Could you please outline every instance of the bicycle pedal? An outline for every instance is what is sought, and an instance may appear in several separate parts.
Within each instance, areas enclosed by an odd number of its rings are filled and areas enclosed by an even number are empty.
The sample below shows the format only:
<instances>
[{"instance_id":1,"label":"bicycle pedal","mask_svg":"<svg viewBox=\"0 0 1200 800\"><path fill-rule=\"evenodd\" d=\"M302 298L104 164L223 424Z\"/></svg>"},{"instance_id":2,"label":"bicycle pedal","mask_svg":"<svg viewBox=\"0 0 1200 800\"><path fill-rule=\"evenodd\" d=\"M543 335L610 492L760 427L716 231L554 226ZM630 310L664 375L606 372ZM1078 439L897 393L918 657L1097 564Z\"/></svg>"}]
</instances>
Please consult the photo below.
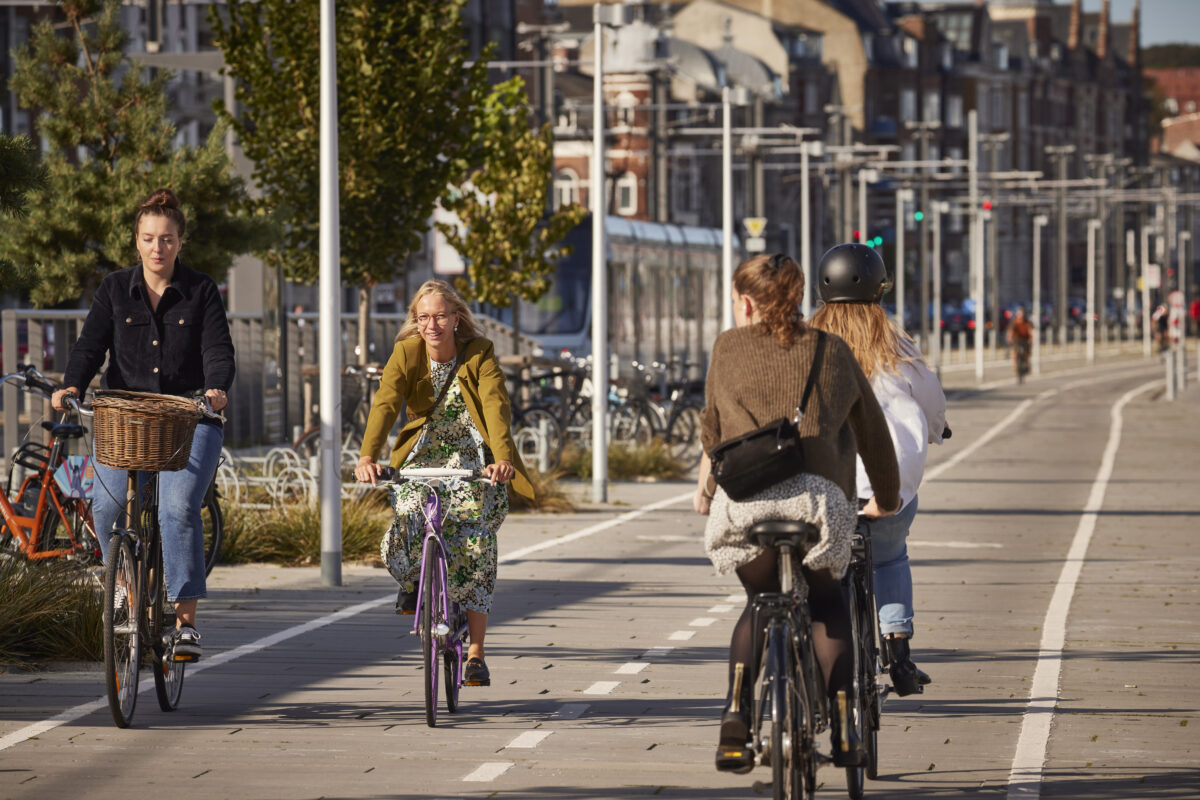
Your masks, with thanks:
<instances>
[{"instance_id":1,"label":"bicycle pedal","mask_svg":"<svg viewBox=\"0 0 1200 800\"><path fill-rule=\"evenodd\" d=\"M178 663L198 662L199 657L186 654L173 654L172 659Z\"/></svg>"},{"instance_id":2,"label":"bicycle pedal","mask_svg":"<svg viewBox=\"0 0 1200 800\"><path fill-rule=\"evenodd\" d=\"M124 625L113 625L113 633L118 634L128 635L137 633L138 629L136 624L126 624Z\"/></svg>"}]
</instances>

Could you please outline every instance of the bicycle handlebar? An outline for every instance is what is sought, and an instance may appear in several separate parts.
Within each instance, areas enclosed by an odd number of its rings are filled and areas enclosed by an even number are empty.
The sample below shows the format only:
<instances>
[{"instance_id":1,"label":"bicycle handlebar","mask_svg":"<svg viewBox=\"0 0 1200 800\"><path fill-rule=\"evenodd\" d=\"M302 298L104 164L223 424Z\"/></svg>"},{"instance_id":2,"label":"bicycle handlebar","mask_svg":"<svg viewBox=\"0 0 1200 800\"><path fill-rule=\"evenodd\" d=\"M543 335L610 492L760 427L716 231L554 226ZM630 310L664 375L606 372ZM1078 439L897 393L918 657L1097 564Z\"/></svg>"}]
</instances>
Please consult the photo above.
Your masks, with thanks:
<instances>
[{"instance_id":1,"label":"bicycle handlebar","mask_svg":"<svg viewBox=\"0 0 1200 800\"><path fill-rule=\"evenodd\" d=\"M479 470L443 468L410 468L400 469L389 466L381 466L378 475L379 480L389 482L395 482L399 480L444 479L457 477L475 480L482 479L491 480Z\"/></svg>"}]
</instances>

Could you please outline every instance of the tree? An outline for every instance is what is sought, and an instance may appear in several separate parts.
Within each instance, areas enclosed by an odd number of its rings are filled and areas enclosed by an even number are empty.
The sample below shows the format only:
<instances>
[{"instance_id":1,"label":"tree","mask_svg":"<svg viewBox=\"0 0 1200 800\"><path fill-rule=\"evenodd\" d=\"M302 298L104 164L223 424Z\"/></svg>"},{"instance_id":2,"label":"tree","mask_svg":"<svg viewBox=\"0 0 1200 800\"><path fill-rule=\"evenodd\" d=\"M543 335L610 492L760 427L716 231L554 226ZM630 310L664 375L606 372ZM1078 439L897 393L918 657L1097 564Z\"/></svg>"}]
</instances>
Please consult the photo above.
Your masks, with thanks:
<instances>
[{"instance_id":1,"label":"tree","mask_svg":"<svg viewBox=\"0 0 1200 800\"><path fill-rule=\"evenodd\" d=\"M15 218L23 216L27 213L26 195L34 189L45 184L45 170L36 162L36 146L27 136L9 137L0 135L0 218ZM30 270L0 257L0 285L7 287L27 286L37 280Z\"/></svg>"},{"instance_id":2,"label":"tree","mask_svg":"<svg viewBox=\"0 0 1200 800\"><path fill-rule=\"evenodd\" d=\"M166 72L149 77L123 54L127 37L120 24L120 0L62 0L59 4L63 36L47 21L37 27L28 45L18 50L12 86L23 106L42 110L37 126L50 147L44 157L47 182L27 195L29 213L0 229L0 255L22 265L21 272L36 279L30 298L39 306L57 305L87 296L105 274L135 261L132 227L137 202L156 187L171 187L179 196L189 223L186 263L219 279L239 253L247 252L269 234L262 222L228 211L245 200L244 182L233 174L223 147L223 130L219 125L201 148L174 148L175 128L166 116Z\"/></svg>"},{"instance_id":3,"label":"tree","mask_svg":"<svg viewBox=\"0 0 1200 800\"><path fill-rule=\"evenodd\" d=\"M497 86L484 105L481 120L483 158L481 164L469 173L468 183L442 201L445 208L458 216L461 226L438 222L437 227L466 262L467 276L455 282L465 298L513 309L514 352L519 334L518 298L534 302L547 292L557 259L570 254L570 246L559 246L566 234L586 216L586 209L574 203L547 215L548 197L552 183L553 139L549 123L537 131L531 129L527 115L527 100L521 78L514 78Z\"/></svg>"},{"instance_id":4,"label":"tree","mask_svg":"<svg viewBox=\"0 0 1200 800\"><path fill-rule=\"evenodd\" d=\"M345 0L336 6L341 260L342 282L360 287L360 362L367 360L366 336L371 287L402 275L406 256L419 250L437 200L449 184L457 183L474 155L476 109L488 95L486 53L469 67L460 13L465 0ZM288 278L310 284L318 280L319 140L319 17L317 0L230 0L223 10L214 5L209 17L229 70L237 79L238 116L222 113L233 124L248 157L255 163L254 177L262 193L254 207L278 220L284 231L282 245L261 254L269 264L281 266Z\"/></svg>"}]
</instances>

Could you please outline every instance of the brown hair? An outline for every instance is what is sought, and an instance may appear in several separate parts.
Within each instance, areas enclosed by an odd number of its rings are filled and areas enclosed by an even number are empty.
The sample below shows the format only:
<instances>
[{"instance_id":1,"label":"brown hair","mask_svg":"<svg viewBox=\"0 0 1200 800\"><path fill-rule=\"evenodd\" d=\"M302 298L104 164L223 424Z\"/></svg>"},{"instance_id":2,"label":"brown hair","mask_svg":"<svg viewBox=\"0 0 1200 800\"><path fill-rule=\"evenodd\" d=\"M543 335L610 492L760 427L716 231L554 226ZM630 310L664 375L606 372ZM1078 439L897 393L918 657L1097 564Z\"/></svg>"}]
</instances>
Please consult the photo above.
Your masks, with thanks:
<instances>
[{"instance_id":1,"label":"brown hair","mask_svg":"<svg viewBox=\"0 0 1200 800\"><path fill-rule=\"evenodd\" d=\"M777 338L783 345L791 347L804 327L801 317L800 308L804 296L805 278L799 266L788 256L781 254L753 256L738 266L733 275L733 288L740 294L751 298L755 306L755 320L762 324L761 333Z\"/></svg>"},{"instance_id":2,"label":"brown hair","mask_svg":"<svg viewBox=\"0 0 1200 800\"><path fill-rule=\"evenodd\" d=\"M172 190L164 188L159 188L150 193L139 205L134 224L134 235L137 236L141 219L145 216L156 216L165 217L175 224L181 241L186 233L186 220L180 208L180 202Z\"/></svg>"},{"instance_id":3,"label":"brown hair","mask_svg":"<svg viewBox=\"0 0 1200 800\"><path fill-rule=\"evenodd\" d=\"M439 295L449 307L458 313L459 318L454 337L457 342L467 341L481 335L472 313L459 293L448 283L438 280L429 280L422 284L415 294L410 304L406 321L397 336L396 341L419 336L417 321L417 304L428 295Z\"/></svg>"},{"instance_id":4,"label":"brown hair","mask_svg":"<svg viewBox=\"0 0 1200 800\"><path fill-rule=\"evenodd\" d=\"M890 318L878 303L856 303L834 302L822 305L814 314L810 322L811 327L823 330L837 335L848 344L865 375L869 378L878 369L894 374L899 371L898 362L923 361L912 339ZM905 342L911 347L903 347Z\"/></svg>"}]
</instances>

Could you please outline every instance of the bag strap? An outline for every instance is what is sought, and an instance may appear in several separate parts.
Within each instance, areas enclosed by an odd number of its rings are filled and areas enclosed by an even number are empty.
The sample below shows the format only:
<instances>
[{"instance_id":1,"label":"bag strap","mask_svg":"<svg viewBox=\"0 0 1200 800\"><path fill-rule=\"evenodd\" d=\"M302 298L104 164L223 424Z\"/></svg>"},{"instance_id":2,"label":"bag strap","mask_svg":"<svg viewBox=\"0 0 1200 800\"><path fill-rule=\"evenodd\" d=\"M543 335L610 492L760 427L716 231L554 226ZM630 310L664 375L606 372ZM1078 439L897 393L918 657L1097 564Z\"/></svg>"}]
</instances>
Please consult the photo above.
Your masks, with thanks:
<instances>
[{"instance_id":1,"label":"bag strap","mask_svg":"<svg viewBox=\"0 0 1200 800\"><path fill-rule=\"evenodd\" d=\"M800 418L803 415L816 380L816 377L821 367L825 342L825 332L821 330L817 330L817 341L815 347L815 352L803 393L801 403L798 408Z\"/></svg>"}]
</instances>

